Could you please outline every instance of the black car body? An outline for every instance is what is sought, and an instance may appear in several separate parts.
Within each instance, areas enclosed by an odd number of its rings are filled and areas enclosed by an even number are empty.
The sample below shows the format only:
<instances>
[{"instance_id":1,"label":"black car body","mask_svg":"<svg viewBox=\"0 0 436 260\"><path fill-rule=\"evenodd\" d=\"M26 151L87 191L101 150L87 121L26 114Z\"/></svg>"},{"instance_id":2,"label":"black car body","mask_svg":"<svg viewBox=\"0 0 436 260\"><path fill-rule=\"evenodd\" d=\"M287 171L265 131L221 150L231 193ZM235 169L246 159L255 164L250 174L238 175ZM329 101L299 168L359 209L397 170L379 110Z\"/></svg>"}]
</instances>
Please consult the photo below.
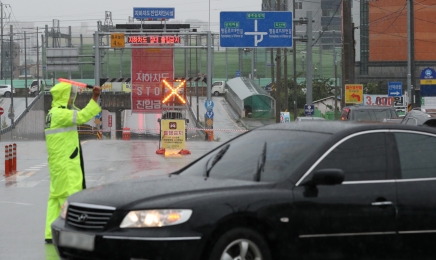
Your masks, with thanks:
<instances>
[{"instance_id":1,"label":"black car body","mask_svg":"<svg viewBox=\"0 0 436 260\"><path fill-rule=\"evenodd\" d=\"M108 184L79 192L69 197L60 217L52 225L53 241L62 259L209 259L213 260L222 259L300 259L307 256L348 259L375 255L424 256L427 248L431 250L436 232L436 199L434 193L436 189L436 129L397 124L371 124L326 121L324 122L297 122L290 124L276 124L254 129L231 140L182 169L168 176L138 179Z\"/></svg>"},{"instance_id":2,"label":"black car body","mask_svg":"<svg viewBox=\"0 0 436 260\"><path fill-rule=\"evenodd\" d=\"M341 116L341 121L369 121L380 122L386 119L391 119L398 118L398 114L394 107L390 106L368 106L357 105L353 106L347 106L342 109Z\"/></svg>"}]
</instances>

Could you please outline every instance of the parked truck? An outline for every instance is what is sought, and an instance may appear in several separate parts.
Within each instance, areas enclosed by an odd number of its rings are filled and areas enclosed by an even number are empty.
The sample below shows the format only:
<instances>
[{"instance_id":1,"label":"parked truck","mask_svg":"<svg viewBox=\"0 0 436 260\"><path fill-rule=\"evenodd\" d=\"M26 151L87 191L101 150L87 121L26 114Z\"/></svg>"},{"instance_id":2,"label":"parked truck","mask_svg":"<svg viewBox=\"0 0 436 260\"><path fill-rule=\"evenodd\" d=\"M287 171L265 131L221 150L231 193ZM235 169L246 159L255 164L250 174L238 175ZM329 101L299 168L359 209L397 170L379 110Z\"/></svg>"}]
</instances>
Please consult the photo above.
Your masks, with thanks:
<instances>
[{"instance_id":1,"label":"parked truck","mask_svg":"<svg viewBox=\"0 0 436 260\"><path fill-rule=\"evenodd\" d=\"M212 95L217 96L225 94L225 92L227 92L228 87L226 83L226 81L216 81L212 84L212 88L211 91Z\"/></svg>"},{"instance_id":2,"label":"parked truck","mask_svg":"<svg viewBox=\"0 0 436 260\"><path fill-rule=\"evenodd\" d=\"M35 80L32 81L28 88L29 88L29 95L33 96L37 96L41 90L42 92L46 87L47 85L44 79L39 79L39 81L35 79Z\"/></svg>"}]
</instances>

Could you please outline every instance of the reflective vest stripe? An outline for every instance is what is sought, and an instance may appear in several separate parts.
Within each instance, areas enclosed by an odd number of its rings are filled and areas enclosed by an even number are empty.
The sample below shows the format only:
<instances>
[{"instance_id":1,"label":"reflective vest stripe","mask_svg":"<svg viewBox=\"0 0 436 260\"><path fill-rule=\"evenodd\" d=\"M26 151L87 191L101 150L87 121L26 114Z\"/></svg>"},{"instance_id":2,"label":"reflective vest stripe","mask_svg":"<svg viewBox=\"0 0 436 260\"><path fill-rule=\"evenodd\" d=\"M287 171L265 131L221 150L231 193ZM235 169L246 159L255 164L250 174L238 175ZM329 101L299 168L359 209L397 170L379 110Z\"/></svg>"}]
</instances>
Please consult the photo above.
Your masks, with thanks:
<instances>
[{"instance_id":1,"label":"reflective vest stripe","mask_svg":"<svg viewBox=\"0 0 436 260\"><path fill-rule=\"evenodd\" d=\"M61 133L66 132L72 131L76 131L77 130L77 126L71 126L69 127L61 128L49 130L45 130L45 135Z\"/></svg>"},{"instance_id":2,"label":"reflective vest stripe","mask_svg":"<svg viewBox=\"0 0 436 260\"><path fill-rule=\"evenodd\" d=\"M74 110L73 117L73 123L75 126L77 119L77 112L78 111Z\"/></svg>"}]
</instances>

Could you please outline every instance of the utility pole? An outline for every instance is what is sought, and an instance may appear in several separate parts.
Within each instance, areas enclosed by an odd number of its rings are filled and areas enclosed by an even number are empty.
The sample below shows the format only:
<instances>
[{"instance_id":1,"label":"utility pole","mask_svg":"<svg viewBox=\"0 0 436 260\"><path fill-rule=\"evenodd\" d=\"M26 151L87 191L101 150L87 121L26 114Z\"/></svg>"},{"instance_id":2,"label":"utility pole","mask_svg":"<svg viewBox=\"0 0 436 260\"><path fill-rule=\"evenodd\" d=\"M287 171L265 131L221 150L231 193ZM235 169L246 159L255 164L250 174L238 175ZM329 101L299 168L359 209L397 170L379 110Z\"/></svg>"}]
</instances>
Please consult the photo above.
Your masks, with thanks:
<instances>
[{"instance_id":1,"label":"utility pole","mask_svg":"<svg viewBox=\"0 0 436 260\"><path fill-rule=\"evenodd\" d=\"M296 36L295 31L296 31L295 7L295 0L293 0L293 18L294 16L293 25L292 35L293 41L293 100L294 100L293 104L294 120L298 117L297 100L298 96L297 95L297 76L296 61L296 57L297 49L295 37Z\"/></svg>"},{"instance_id":2,"label":"utility pole","mask_svg":"<svg viewBox=\"0 0 436 260\"><path fill-rule=\"evenodd\" d=\"M13 51L13 25L10 25L10 56L10 61L11 79L11 99L10 112L11 116L10 117L11 121L11 125L14 129L14 117L13 98L14 89L13 84L13 74L14 70L13 61L14 56ZM12 130L11 133L12 135Z\"/></svg>"},{"instance_id":3,"label":"utility pole","mask_svg":"<svg viewBox=\"0 0 436 260\"><path fill-rule=\"evenodd\" d=\"M318 37L319 45L319 67L318 65L319 71L319 78L322 78L322 40L321 42L322 31L319 31L319 39Z\"/></svg>"},{"instance_id":4,"label":"utility pole","mask_svg":"<svg viewBox=\"0 0 436 260\"><path fill-rule=\"evenodd\" d=\"M335 121L337 118L336 114L337 114L338 107L337 102L338 91L337 80L337 63L336 50L336 46L335 31L333 31L333 52L334 58L333 56L334 66L334 82L335 86L334 91L335 96L334 101L335 99L334 116ZM344 99L344 96L343 98L341 94L341 99Z\"/></svg>"},{"instance_id":5,"label":"utility pole","mask_svg":"<svg viewBox=\"0 0 436 260\"><path fill-rule=\"evenodd\" d=\"M26 31L24 31L24 50L25 52L24 57L25 66L24 64L25 74L25 86L27 89L28 84L27 83L27 52L26 35ZM28 106L28 91L26 88L26 98L25 103L26 109ZM38 83L39 85L39 82Z\"/></svg>"},{"instance_id":6,"label":"utility pole","mask_svg":"<svg viewBox=\"0 0 436 260\"><path fill-rule=\"evenodd\" d=\"M407 16L407 27L408 33L407 31L408 41L408 55L407 78L407 88L408 100L406 100L407 105L408 104L413 104L412 90L413 86L414 58L414 33L413 35L414 27L414 5L412 0L407 0L407 5L408 9Z\"/></svg>"},{"instance_id":7,"label":"utility pole","mask_svg":"<svg viewBox=\"0 0 436 260\"><path fill-rule=\"evenodd\" d=\"M306 104L308 105L312 105L312 88L313 74L312 69L313 65L312 56L312 13L311 11L307 11L307 32L306 53L306 64L307 62L306 69Z\"/></svg>"},{"instance_id":8,"label":"utility pole","mask_svg":"<svg viewBox=\"0 0 436 260\"><path fill-rule=\"evenodd\" d=\"M351 16L351 0L343 0L342 3L343 12L342 23L343 50L342 69L342 93L345 94L345 84L351 84L355 82L353 77L354 73L354 44L352 35L353 33L353 28ZM345 107L345 99L346 98L342 97L341 102L341 107Z\"/></svg>"},{"instance_id":9,"label":"utility pole","mask_svg":"<svg viewBox=\"0 0 436 260\"><path fill-rule=\"evenodd\" d=\"M281 48L277 48L276 54L276 58L275 58L277 66L276 77L277 80L275 85L275 89L276 109L276 123L280 123L280 112L282 109L282 99L281 95L282 91L282 78L281 71L282 73L281 62L281 54L282 56ZM278 12L279 11L281 10L281 6L282 4L281 0L279 2L279 3L276 8Z\"/></svg>"},{"instance_id":10,"label":"utility pole","mask_svg":"<svg viewBox=\"0 0 436 260\"><path fill-rule=\"evenodd\" d=\"M0 10L1 12L0 17L1 35L0 50L1 54L0 69L0 79L3 79L3 61L4 57L3 48L3 3L0 2Z\"/></svg>"},{"instance_id":11,"label":"utility pole","mask_svg":"<svg viewBox=\"0 0 436 260\"><path fill-rule=\"evenodd\" d=\"M40 75L39 66L40 66L39 59L39 31L37 26L37 35L36 39L37 43L37 75L36 79L37 77L38 87L38 94L41 90L40 81L40 78L39 73ZM46 84L44 84L44 89L46 86Z\"/></svg>"}]
</instances>

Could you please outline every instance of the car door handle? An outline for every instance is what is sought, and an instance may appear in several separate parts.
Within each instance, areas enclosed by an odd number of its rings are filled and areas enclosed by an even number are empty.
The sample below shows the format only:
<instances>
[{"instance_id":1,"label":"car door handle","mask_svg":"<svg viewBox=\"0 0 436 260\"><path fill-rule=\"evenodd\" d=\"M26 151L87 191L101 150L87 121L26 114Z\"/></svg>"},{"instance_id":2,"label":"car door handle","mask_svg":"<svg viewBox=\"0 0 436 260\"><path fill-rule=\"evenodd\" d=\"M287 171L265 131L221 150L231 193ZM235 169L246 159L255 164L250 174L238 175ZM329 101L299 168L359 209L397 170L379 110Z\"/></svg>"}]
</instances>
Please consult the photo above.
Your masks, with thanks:
<instances>
[{"instance_id":1,"label":"car door handle","mask_svg":"<svg viewBox=\"0 0 436 260\"><path fill-rule=\"evenodd\" d=\"M371 205L376 206L383 206L390 205L394 204L390 201L383 201L379 202L372 202Z\"/></svg>"}]
</instances>

